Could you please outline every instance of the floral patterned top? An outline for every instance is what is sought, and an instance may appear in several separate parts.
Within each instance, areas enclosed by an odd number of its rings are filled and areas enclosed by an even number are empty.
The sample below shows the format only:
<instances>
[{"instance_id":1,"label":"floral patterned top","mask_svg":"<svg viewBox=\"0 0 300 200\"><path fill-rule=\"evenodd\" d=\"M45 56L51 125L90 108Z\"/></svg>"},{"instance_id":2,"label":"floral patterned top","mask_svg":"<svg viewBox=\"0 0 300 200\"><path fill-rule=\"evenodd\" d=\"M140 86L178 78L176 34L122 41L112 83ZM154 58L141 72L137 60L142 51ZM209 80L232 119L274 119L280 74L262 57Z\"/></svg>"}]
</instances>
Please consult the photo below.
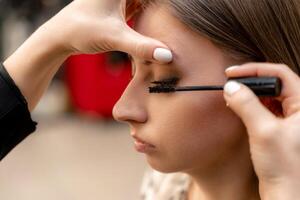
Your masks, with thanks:
<instances>
[{"instance_id":1,"label":"floral patterned top","mask_svg":"<svg viewBox=\"0 0 300 200\"><path fill-rule=\"evenodd\" d=\"M148 170L145 175L142 185L141 192L141 200L186 200L187 198L187 194L191 181L188 175L187 174L179 173L175 173L165 174L152 170Z\"/></svg>"}]
</instances>

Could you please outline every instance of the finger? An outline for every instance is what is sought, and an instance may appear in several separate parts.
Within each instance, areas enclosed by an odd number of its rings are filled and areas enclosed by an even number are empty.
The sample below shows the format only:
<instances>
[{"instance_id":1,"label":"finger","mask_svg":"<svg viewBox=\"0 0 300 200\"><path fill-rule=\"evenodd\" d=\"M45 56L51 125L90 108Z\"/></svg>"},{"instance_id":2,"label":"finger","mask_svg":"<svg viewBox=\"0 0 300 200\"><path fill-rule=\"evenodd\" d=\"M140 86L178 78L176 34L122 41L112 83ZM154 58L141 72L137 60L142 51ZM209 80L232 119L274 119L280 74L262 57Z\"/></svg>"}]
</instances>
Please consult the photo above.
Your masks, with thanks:
<instances>
[{"instance_id":1,"label":"finger","mask_svg":"<svg viewBox=\"0 0 300 200\"><path fill-rule=\"evenodd\" d=\"M249 63L243 65L230 68L229 67L226 71L226 75L229 77L233 77L254 76L274 76L280 78L283 84L282 93L281 92L281 97L286 98L299 94L300 96L299 84L300 86L300 80L297 74L292 71L289 67L283 64L258 63Z\"/></svg>"},{"instance_id":2,"label":"finger","mask_svg":"<svg viewBox=\"0 0 300 200\"><path fill-rule=\"evenodd\" d=\"M284 115L288 117L295 114L295 113L299 113L300 116L300 95L296 96L294 96L284 100L282 104L282 105L284 109Z\"/></svg>"},{"instance_id":3,"label":"finger","mask_svg":"<svg viewBox=\"0 0 300 200\"><path fill-rule=\"evenodd\" d=\"M241 118L248 130L254 130L260 127L264 127L266 122L273 122L276 118L268 109L264 107L254 93L250 89L243 85L235 81L230 81L224 85L224 97L230 108Z\"/></svg>"},{"instance_id":4,"label":"finger","mask_svg":"<svg viewBox=\"0 0 300 200\"><path fill-rule=\"evenodd\" d=\"M152 61L160 63L168 63L172 61L173 60L173 56L171 51L170 51L168 47L161 42L151 38L142 35L136 32L128 26L126 26L122 32L120 38L119 36L116 42L115 40L115 50L126 52L132 55L148 61Z\"/></svg>"}]
</instances>

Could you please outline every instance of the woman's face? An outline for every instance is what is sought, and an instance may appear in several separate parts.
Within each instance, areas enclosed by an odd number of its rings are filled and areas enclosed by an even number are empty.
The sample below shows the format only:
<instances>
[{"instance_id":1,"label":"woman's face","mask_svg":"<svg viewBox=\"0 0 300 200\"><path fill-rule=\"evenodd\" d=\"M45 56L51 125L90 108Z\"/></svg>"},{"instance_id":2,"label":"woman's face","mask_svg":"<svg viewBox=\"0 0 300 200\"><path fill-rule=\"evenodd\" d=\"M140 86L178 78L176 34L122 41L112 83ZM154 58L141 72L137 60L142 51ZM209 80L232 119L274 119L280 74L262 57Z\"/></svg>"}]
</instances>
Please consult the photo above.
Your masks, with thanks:
<instances>
[{"instance_id":1,"label":"woman's face","mask_svg":"<svg viewBox=\"0 0 300 200\"><path fill-rule=\"evenodd\" d=\"M133 57L134 76L124 93L114 108L113 114L116 120L127 122L130 126L132 135L136 140L136 148L145 154L149 163L154 169L164 172L187 171L197 169L203 169L224 162L244 145L246 136L244 127L239 119L227 108L221 91L204 91L151 94L147 90L152 81L159 81L175 77L179 79L177 86L196 85L220 85L225 83L226 79L224 71L227 67L237 63L225 55L208 40L184 26L165 8L156 6L151 6L138 16L135 29L142 34L162 41L173 51L174 59L172 63L163 65L152 63Z\"/></svg>"}]
</instances>

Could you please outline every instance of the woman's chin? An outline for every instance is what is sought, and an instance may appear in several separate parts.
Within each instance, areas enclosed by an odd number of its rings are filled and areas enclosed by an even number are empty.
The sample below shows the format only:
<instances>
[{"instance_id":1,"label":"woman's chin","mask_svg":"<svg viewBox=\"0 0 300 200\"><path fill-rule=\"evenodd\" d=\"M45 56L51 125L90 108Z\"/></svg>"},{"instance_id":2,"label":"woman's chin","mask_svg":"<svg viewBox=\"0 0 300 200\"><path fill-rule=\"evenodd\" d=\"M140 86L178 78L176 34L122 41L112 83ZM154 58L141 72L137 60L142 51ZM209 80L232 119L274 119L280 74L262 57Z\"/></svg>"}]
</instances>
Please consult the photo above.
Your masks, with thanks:
<instances>
[{"instance_id":1,"label":"woman's chin","mask_svg":"<svg viewBox=\"0 0 300 200\"><path fill-rule=\"evenodd\" d=\"M174 164L176 163L168 162L166 159L162 160L152 158L148 156L147 157L147 161L148 163L153 169L162 173L173 173L183 171L183 167L179 167L181 166Z\"/></svg>"}]
</instances>

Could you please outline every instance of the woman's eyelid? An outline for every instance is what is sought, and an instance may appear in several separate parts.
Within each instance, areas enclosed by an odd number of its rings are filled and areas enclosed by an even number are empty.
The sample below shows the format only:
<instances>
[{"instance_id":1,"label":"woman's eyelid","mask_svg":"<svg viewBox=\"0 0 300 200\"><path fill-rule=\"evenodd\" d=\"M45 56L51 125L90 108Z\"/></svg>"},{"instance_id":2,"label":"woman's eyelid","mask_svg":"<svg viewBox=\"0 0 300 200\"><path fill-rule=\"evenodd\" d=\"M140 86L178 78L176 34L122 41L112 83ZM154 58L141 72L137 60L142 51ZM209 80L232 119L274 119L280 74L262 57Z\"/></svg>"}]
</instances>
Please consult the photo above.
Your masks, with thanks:
<instances>
[{"instance_id":1,"label":"woman's eyelid","mask_svg":"<svg viewBox=\"0 0 300 200\"><path fill-rule=\"evenodd\" d=\"M159 74L159 78L156 78L152 81L150 82L160 82L170 84L174 84L174 85L178 83L180 79L179 76L179 75L176 71L178 70L173 68L175 66L159 66L163 68L159 69L158 67L159 71L155 72L157 70L153 68L154 72L153 76L155 76L156 73ZM150 61L145 60L137 60L132 56L128 54L128 56L131 62L131 73L132 79L136 74L137 67L136 62L138 61L139 63L140 64L146 66L153 65L154 63Z\"/></svg>"},{"instance_id":2,"label":"woman's eyelid","mask_svg":"<svg viewBox=\"0 0 300 200\"><path fill-rule=\"evenodd\" d=\"M172 76L174 77L170 76L172 77L159 79L157 80L152 82L152 84L162 84L171 85L175 85L179 82L180 78L178 77Z\"/></svg>"}]
</instances>

